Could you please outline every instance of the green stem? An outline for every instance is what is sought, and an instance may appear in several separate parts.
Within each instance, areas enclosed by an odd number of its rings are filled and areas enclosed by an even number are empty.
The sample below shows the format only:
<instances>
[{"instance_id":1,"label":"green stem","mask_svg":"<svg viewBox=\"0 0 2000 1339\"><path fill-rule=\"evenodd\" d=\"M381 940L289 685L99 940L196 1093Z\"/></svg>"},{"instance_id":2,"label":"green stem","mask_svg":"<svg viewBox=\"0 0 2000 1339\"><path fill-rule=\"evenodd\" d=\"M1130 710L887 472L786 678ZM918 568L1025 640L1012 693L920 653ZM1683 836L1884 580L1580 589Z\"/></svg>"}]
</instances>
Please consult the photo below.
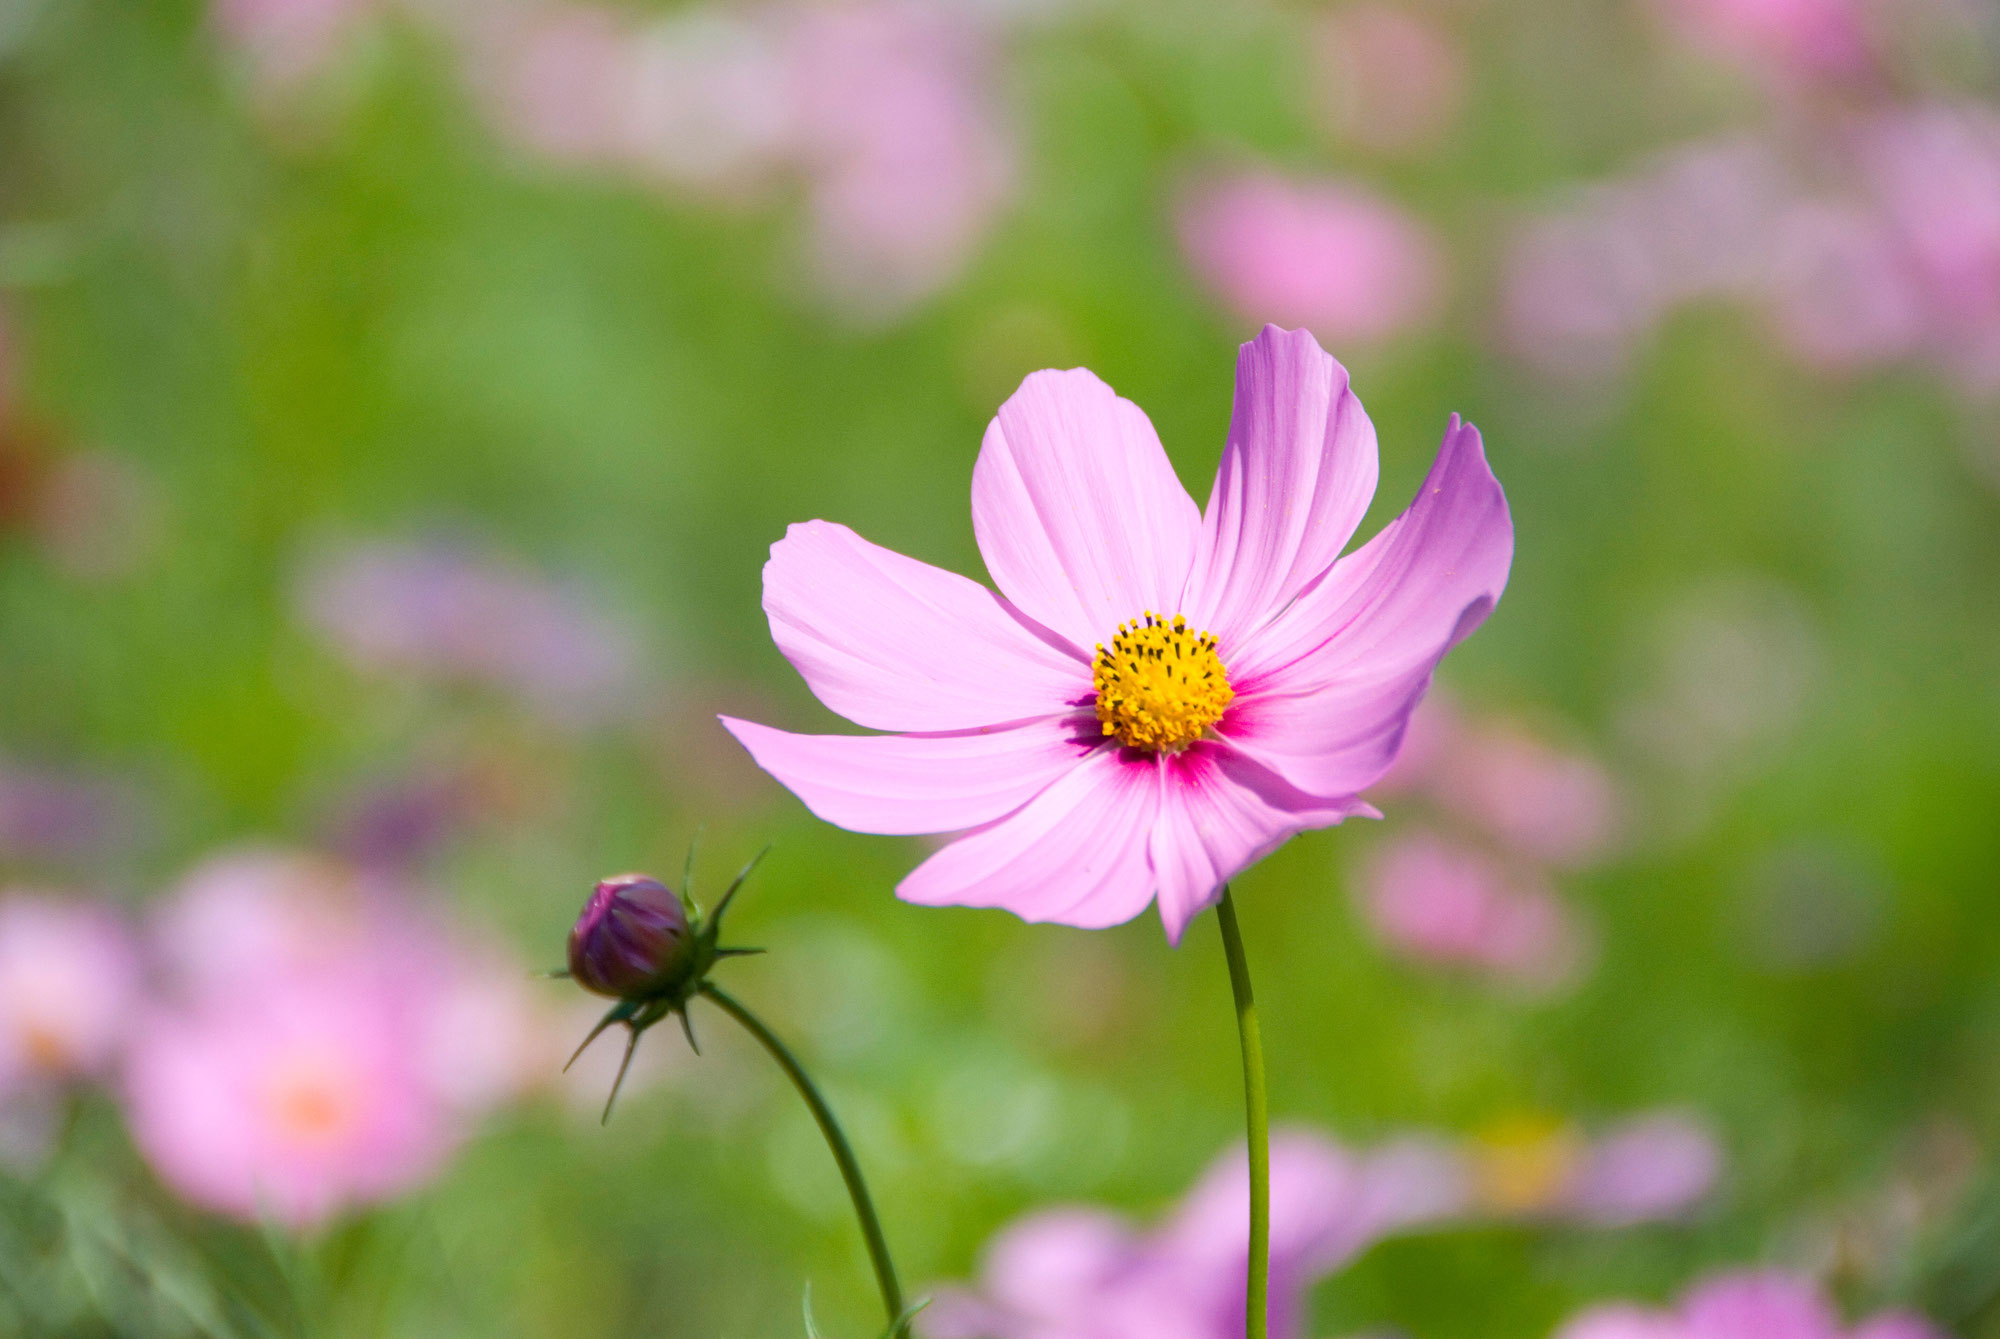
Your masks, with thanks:
<instances>
[{"instance_id":1,"label":"green stem","mask_svg":"<svg viewBox=\"0 0 2000 1339\"><path fill-rule=\"evenodd\" d=\"M1246 1284L1246 1339L1266 1339L1268 1320L1269 1233L1269 1150L1266 1078L1259 1027L1242 939L1229 889L1225 885L1217 909L1230 975L1243 1062L1249 1169L1249 1235Z\"/></svg>"},{"instance_id":2,"label":"green stem","mask_svg":"<svg viewBox=\"0 0 2000 1339\"><path fill-rule=\"evenodd\" d=\"M908 1323L903 1297L883 1231L854 1152L829 1105L795 1056L767 1026L736 999L711 982L703 982L700 992L729 1014L761 1043L796 1087L812 1113L827 1142L851 1197L889 1320L891 1336L907 1335Z\"/></svg>"}]
</instances>

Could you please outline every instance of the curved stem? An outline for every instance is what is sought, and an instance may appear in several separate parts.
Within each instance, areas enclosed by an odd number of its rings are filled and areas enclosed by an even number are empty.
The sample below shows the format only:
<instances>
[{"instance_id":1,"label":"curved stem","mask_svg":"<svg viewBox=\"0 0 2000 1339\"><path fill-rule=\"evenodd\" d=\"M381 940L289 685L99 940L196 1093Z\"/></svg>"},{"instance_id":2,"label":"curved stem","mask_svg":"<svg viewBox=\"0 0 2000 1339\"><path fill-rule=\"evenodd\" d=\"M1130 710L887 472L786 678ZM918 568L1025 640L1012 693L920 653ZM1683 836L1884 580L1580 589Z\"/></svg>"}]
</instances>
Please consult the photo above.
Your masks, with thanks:
<instances>
[{"instance_id":1,"label":"curved stem","mask_svg":"<svg viewBox=\"0 0 2000 1339\"><path fill-rule=\"evenodd\" d=\"M1231 979L1243 1062L1249 1168L1249 1234L1246 1285L1246 1339L1266 1339L1268 1320L1269 1235L1269 1148L1266 1080L1260 1032L1242 939L1229 889L1225 884L1217 910Z\"/></svg>"},{"instance_id":2,"label":"curved stem","mask_svg":"<svg viewBox=\"0 0 2000 1339\"><path fill-rule=\"evenodd\" d=\"M699 990L752 1034L786 1073L810 1109L829 1146L851 1198L889 1320L889 1334L897 1336L907 1334L908 1320L901 1290L880 1223L854 1152L829 1105L795 1056L767 1026L736 999L711 982L704 982Z\"/></svg>"}]
</instances>

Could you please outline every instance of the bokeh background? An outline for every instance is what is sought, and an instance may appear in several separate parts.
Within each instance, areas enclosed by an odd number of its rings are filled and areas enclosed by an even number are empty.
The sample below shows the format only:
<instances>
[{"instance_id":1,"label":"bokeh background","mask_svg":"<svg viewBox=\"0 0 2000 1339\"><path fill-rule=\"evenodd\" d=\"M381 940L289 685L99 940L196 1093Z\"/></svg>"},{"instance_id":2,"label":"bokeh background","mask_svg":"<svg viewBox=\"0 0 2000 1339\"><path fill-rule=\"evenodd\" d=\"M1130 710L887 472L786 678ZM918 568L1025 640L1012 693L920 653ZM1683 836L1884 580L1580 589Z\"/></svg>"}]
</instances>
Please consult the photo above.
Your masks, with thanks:
<instances>
[{"instance_id":1,"label":"bokeh background","mask_svg":"<svg viewBox=\"0 0 2000 1339\"><path fill-rule=\"evenodd\" d=\"M1662 1304L1716 1271L1769 1266L1812 1280L1851 1317L1911 1306L1953 1335L2000 1336L2000 103L2000 14L1985 0L1348 0L1333 4L968 0L588 5L568 0L3 0L0 36L0 1333L29 1335L798 1336L804 1292L828 1335L879 1329L857 1237L816 1131L767 1063L711 1011L697 1059L670 1027L650 1035L616 1117L598 1126L613 1047L556 1077L596 1010L568 983L540 981L592 880L631 867L675 880L698 827L697 895L776 842L734 913L736 937L771 949L727 977L812 1059L851 1126L917 1290L978 1275L982 1243L1022 1212L1083 1202L1158 1223L1241 1129L1238 1066L1220 947L1206 918L1175 951L1152 916L1097 934L894 901L921 844L832 831L747 764L713 714L835 730L773 648L759 608L759 566L787 522L823 516L920 558L978 575L966 490L983 425L1028 370L1086 364L1148 411L1190 490L1204 498L1229 415L1234 347L1267 320L1310 327L1347 365L1382 438L1384 488L1365 531L1405 506L1453 410L1481 425L1519 529L1511 588L1488 626L1454 654L1371 823L1300 837L1237 883L1282 1119L1357 1151L1419 1141L1450 1184L1423 1223L1363 1232L1315 1271L1304 1336L1539 1339L1606 1298Z\"/></svg>"}]
</instances>

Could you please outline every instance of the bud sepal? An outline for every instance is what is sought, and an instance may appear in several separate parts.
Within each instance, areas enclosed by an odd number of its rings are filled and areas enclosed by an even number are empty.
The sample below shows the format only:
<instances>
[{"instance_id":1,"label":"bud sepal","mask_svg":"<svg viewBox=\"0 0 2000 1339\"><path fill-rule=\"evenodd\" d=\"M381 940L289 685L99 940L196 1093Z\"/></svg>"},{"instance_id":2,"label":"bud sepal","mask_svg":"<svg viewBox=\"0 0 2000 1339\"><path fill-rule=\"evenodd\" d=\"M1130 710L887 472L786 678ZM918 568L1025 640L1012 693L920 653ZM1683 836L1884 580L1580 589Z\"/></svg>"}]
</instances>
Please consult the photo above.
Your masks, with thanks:
<instances>
[{"instance_id":1,"label":"bud sepal","mask_svg":"<svg viewBox=\"0 0 2000 1339\"><path fill-rule=\"evenodd\" d=\"M725 914L747 877L772 848L766 846L739 871L713 909L705 916L692 894L692 847L679 895L648 875L624 874L598 882L569 936L567 968L549 975L569 978L595 993L611 996L617 1000L585 1037L565 1066L565 1072L600 1035L615 1024L625 1026L629 1040L601 1120L607 1121L641 1035L656 1024L678 1014L690 1046L700 1053L686 1005L703 990L715 965L725 959L762 953L762 948L726 947L719 943Z\"/></svg>"}]
</instances>

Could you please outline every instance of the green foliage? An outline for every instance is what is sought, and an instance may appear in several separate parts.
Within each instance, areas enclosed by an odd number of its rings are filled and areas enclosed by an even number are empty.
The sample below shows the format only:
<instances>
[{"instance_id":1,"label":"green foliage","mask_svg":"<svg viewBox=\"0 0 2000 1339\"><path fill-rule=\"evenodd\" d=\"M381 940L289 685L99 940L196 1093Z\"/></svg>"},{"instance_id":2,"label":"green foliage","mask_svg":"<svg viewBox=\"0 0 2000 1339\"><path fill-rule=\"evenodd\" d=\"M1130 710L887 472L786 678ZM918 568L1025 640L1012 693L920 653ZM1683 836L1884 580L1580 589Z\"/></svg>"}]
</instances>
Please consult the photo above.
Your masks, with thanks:
<instances>
[{"instance_id":1,"label":"green foliage","mask_svg":"<svg viewBox=\"0 0 2000 1339\"><path fill-rule=\"evenodd\" d=\"M715 211L605 179L526 166L491 141L431 40L398 30L369 49L346 97L296 126L255 114L193 4L50 3L0 62L0 298L26 363L20 399L66 440L129 458L154 490L145 558L115 579L83 581L14 533L0 547L0 754L142 777L159 817L143 845L78 870L15 871L145 902L219 843L321 833L330 794L464 747L524 784L515 814L462 837L432 871L459 903L547 962L590 880L623 868L670 870L697 823L721 863L778 844L731 928L771 953L731 965L731 985L812 1056L855 1140L910 1283L968 1276L994 1228L1034 1204L1088 1200L1156 1214L1239 1129L1239 1082L1219 944L1205 922L1174 952L1151 917L1099 936L895 903L889 890L921 848L823 827L740 758L711 717L732 708L798 728L833 728L770 644L757 584L767 547L790 521L825 516L917 557L977 574L965 489L985 419L1025 371L1085 363L1146 409L1198 498L1223 444L1238 328L1206 306L1181 268L1164 208L1179 165L1219 145L1350 168L1269 77L1271 31L1188 4L1095 10L1017 36L1007 78L1024 124L1025 190L961 283L892 326L853 327L782 279L790 210ZM1633 89L1645 44L1605 7L1538 2L1480 10L1474 100L1457 140L1389 176L1453 237L1462 305L1438 331L1348 359L1382 437L1384 490L1370 526L1404 505L1453 409L1480 423L1515 510L1520 549L1505 604L1447 670L1456 695L1593 739L1633 783L1642 838L1612 866L1565 882L1601 938L1597 970L1567 998L1525 1001L1395 963L1365 936L1345 891L1365 824L1300 838L1236 884L1265 1022L1275 1114L1365 1141L1414 1127L1470 1133L1527 1113L1595 1121L1662 1104L1711 1115L1731 1158L1721 1202L1690 1225L1617 1232L1488 1227L1387 1243L1321 1290L1316 1335L1395 1327L1421 1339L1540 1339L1577 1306L1607 1296L1665 1297L1711 1266L1836 1257L1917 1177L1935 1131L1968 1141L1985 1169L1999 1141L2000 498L1970 463L1991 430L1918 373L1819 384L1774 354L1746 316L1701 311L1670 326L1604 404L1572 405L1495 354L1481 313L1508 208L1687 128ZM811 1124L741 1039L716 1032L660 1086L628 1092L608 1130L544 1100L496 1120L427 1192L309 1239L282 1242L176 1207L97 1105L40 1172L0 1178L0 1335L750 1337L798 1332L801 1279L806 1333L863 1334L880 1324L858 1238ZM350 672L300 628L293 581L317 542L443 529L590 581L643 628L658 697L636 725L565 734L473 693L392 689ZM1811 667L1793 718L1743 767L1696 780L1652 764L1629 727L1674 611L1719 602L1803 627ZM1909 1232L1837 1262L1851 1302L1925 1302L1969 1336L2000 1336L1991 1170ZM1868 871L1872 934L1838 962L1774 965L1754 934L1759 862L1797 846L1835 846ZM1582 9L1603 61L1552 63L1550 32Z\"/></svg>"}]
</instances>

